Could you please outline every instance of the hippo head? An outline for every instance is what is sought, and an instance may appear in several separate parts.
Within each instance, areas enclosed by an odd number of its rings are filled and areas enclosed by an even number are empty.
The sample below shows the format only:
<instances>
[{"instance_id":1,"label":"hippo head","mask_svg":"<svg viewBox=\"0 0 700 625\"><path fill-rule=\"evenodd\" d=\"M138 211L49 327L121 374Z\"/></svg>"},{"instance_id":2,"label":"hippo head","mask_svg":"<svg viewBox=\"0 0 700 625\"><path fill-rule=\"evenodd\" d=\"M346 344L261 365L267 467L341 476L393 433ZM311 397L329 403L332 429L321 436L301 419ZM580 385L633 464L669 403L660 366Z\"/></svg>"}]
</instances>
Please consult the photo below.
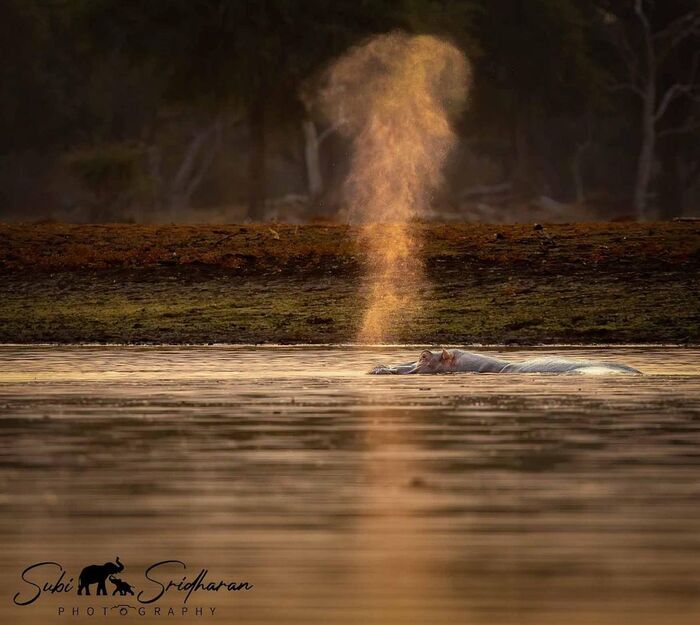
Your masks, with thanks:
<instances>
[{"instance_id":1,"label":"hippo head","mask_svg":"<svg viewBox=\"0 0 700 625\"><path fill-rule=\"evenodd\" d=\"M441 351L435 352L424 350L421 354L415 366L414 373L439 373L452 371L454 366L455 356L443 348Z\"/></svg>"},{"instance_id":2,"label":"hippo head","mask_svg":"<svg viewBox=\"0 0 700 625\"><path fill-rule=\"evenodd\" d=\"M449 372L454 371L455 358L455 354L443 349L441 351L433 352L426 350L422 352L418 360L414 362L402 365L378 365L369 372L372 374L421 374Z\"/></svg>"}]
</instances>

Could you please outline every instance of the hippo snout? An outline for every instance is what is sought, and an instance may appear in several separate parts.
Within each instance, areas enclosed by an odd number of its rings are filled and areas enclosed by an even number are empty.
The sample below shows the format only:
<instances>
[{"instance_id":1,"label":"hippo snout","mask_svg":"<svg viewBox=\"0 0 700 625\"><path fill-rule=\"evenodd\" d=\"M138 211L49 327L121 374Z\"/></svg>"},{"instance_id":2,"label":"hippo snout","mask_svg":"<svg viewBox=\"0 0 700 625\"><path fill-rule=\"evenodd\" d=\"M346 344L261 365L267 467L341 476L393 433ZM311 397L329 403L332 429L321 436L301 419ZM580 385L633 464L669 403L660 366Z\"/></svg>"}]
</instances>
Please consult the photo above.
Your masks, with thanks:
<instances>
[{"instance_id":1,"label":"hippo snout","mask_svg":"<svg viewBox=\"0 0 700 625\"><path fill-rule=\"evenodd\" d=\"M418 372L416 363L408 363L410 364L389 366L381 364L374 367L369 373L375 375L409 374Z\"/></svg>"}]
</instances>

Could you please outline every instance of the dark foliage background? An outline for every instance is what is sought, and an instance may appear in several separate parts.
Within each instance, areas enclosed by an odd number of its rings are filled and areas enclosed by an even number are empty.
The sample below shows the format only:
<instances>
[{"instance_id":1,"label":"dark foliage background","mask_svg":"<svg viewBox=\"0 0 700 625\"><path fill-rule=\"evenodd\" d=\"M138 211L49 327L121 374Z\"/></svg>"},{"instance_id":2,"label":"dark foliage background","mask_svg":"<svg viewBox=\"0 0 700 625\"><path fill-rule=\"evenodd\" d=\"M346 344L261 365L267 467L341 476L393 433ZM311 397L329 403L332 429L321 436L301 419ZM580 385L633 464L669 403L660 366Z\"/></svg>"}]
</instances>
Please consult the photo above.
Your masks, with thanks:
<instances>
[{"instance_id":1,"label":"dark foliage background","mask_svg":"<svg viewBox=\"0 0 700 625\"><path fill-rule=\"evenodd\" d=\"M313 104L314 89L324 67L344 50L371 35L397 29L449 37L473 60L475 79L469 107L457 123L461 142L450 163L444 195L434 200L436 218L496 221L604 219L617 217L662 218L696 214L700 203L700 8L695 0L316 0L6 0L0 4L0 78L3 88L0 110L0 218L23 219L53 218L81 221L232 221L269 218L293 220L336 216L341 208L339 184L345 174L349 145L320 118Z\"/></svg>"}]
</instances>

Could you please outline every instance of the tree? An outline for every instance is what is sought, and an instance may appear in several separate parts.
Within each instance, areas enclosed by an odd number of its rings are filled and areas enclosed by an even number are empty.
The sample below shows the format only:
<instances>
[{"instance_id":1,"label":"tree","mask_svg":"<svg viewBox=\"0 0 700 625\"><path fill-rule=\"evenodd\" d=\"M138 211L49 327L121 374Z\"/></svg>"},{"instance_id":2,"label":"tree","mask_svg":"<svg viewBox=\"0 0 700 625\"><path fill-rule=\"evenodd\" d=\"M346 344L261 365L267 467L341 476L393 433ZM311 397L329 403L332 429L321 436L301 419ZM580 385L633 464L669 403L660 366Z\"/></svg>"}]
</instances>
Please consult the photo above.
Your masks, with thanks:
<instances>
[{"instance_id":1,"label":"tree","mask_svg":"<svg viewBox=\"0 0 700 625\"><path fill-rule=\"evenodd\" d=\"M167 84L167 101L208 108L214 125L222 115L242 116L248 128L248 214L251 219L263 219L266 194L266 167L267 137L273 125L303 118L304 110L299 98L302 80L360 36L390 27L396 11L389 0L374 2L367 0L308 0L303 2L288 0L173 0L152 3L141 0L74 0L80 4L85 25L97 45L127 50L140 62L149 61L161 69ZM193 135L192 151L206 159L208 150L198 146L205 133L198 132Z\"/></svg>"},{"instance_id":2,"label":"tree","mask_svg":"<svg viewBox=\"0 0 700 625\"><path fill-rule=\"evenodd\" d=\"M674 57L691 40L700 41L700 10L695 3L675 3L676 14L660 23L654 20L654 1L635 0L625 11L607 12L605 16L610 26L624 69L624 78L616 82L612 89L627 92L635 96L640 104L640 142L636 178L634 183L633 202L637 217L641 219L648 217L648 197L659 140L666 136L688 133L700 128L700 118L692 118L688 108L687 117L672 127L663 127L673 108L683 100L690 102L700 102L700 52L696 46L679 73L669 80L669 66Z\"/></svg>"}]
</instances>

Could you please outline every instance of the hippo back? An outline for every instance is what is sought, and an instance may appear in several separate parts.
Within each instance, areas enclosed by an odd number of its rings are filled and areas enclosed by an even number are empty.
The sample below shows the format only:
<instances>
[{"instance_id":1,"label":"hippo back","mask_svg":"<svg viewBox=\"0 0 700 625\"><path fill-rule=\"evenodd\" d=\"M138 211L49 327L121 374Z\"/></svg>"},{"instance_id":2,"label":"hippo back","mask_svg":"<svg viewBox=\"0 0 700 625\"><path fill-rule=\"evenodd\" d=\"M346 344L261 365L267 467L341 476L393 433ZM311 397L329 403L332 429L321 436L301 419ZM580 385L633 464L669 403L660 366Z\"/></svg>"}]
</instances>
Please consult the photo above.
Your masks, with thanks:
<instances>
[{"instance_id":1,"label":"hippo back","mask_svg":"<svg viewBox=\"0 0 700 625\"><path fill-rule=\"evenodd\" d=\"M506 361L481 354L460 350L453 350L454 360L453 370L461 372L488 373L501 373L508 364Z\"/></svg>"},{"instance_id":2,"label":"hippo back","mask_svg":"<svg viewBox=\"0 0 700 625\"><path fill-rule=\"evenodd\" d=\"M598 361L582 360L570 360L562 358L552 357L545 357L526 361L519 363L512 363L507 365L502 372L519 373L628 373L639 374L639 371L626 365Z\"/></svg>"}]
</instances>

